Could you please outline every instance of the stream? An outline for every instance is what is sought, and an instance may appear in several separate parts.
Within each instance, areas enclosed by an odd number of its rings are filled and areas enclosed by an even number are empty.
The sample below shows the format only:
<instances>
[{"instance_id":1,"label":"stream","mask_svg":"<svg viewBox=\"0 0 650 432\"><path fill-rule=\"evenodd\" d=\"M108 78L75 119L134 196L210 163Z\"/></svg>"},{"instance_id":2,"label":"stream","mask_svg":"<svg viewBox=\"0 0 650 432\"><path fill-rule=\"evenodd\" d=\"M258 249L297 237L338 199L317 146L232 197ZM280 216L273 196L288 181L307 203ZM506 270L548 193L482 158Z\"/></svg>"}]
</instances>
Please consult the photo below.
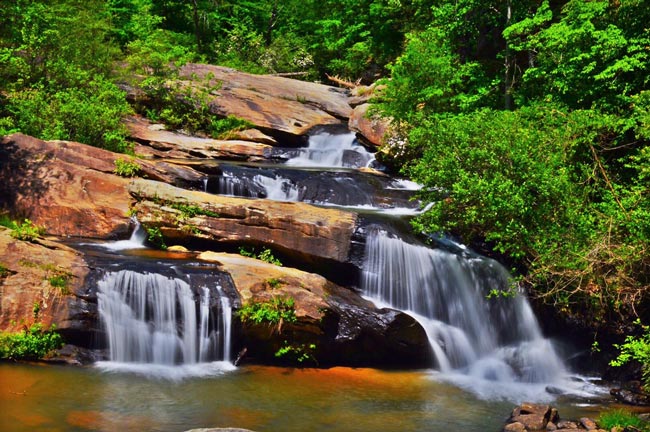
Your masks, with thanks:
<instances>
[{"instance_id":1,"label":"stream","mask_svg":"<svg viewBox=\"0 0 650 432\"><path fill-rule=\"evenodd\" d=\"M487 299L490 290L509 290L509 274L499 263L473 253L462 245L450 243L444 248L432 248L419 242L409 231L408 218L423 210L411 197L419 185L360 169L377 166L373 155L357 143L353 134L331 134L323 130L311 137L309 148L288 151L281 164L219 163L220 175L208 175L192 188L215 194L284 201L300 201L358 212L362 221L359 230L363 237L361 275L356 288L376 305L402 310L416 318L426 331L436 362L428 369L416 371L389 371L345 368L303 369L232 365L230 318L238 300L222 274L200 271L161 252L149 253L143 248L144 234L137 229L129 240L84 246L117 262L108 264L103 278L98 282L98 303L109 360L81 368L31 365L0 365L1 401L0 431L179 431L201 427L240 427L260 431L438 431L450 426L467 431L500 430L515 403L524 401L553 402L564 419L598 415L606 392L592 380L569 371L562 358L573 353L559 351L553 342L544 337L525 295L515 292L513 298Z\"/></svg>"}]
</instances>

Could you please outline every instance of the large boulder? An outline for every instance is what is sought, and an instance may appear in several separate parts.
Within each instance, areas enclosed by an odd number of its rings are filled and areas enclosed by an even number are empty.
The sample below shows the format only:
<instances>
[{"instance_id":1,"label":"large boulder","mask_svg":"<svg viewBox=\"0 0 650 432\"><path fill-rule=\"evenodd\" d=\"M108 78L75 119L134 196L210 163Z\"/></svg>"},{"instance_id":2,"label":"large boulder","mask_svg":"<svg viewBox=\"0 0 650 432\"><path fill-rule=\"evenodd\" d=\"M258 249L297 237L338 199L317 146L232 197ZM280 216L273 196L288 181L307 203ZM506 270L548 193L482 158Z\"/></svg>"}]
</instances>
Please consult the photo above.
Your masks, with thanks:
<instances>
[{"instance_id":1,"label":"large boulder","mask_svg":"<svg viewBox=\"0 0 650 432\"><path fill-rule=\"evenodd\" d=\"M357 216L352 213L333 209L321 208L304 203L271 201L220 196L197 191L191 191L149 180L135 179L129 186L129 191L137 201L134 209L144 226L158 228L168 243L188 244L206 242L228 243L238 245L246 243L264 246L307 261L316 259L346 262L349 254L350 241L355 229ZM194 215L188 215L184 209L195 208Z\"/></svg>"},{"instance_id":2,"label":"large boulder","mask_svg":"<svg viewBox=\"0 0 650 432\"><path fill-rule=\"evenodd\" d=\"M74 250L58 242L42 239L32 242L15 239L10 234L10 230L0 227L0 250L4 251L0 259L0 264L4 270L0 274L0 330L14 332L27 327L36 322L43 324L44 328L50 328L53 323L67 341L88 347L91 343L93 338L89 331L96 326L96 306L84 298L84 285L89 268L82 256Z\"/></svg>"},{"instance_id":3,"label":"large boulder","mask_svg":"<svg viewBox=\"0 0 650 432\"><path fill-rule=\"evenodd\" d=\"M45 141L20 134L15 134L3 138L0 144L0 205L13 214L28 218L51 234L59 235L106 238L116 235L124 235L128 229L128 216L130 198L127 190L128 180L109 173L115 168L114 162L115 154L104 150L80 144L61 141Z\"/></svg>"},{"instance_id":4,"label":"large boulder","mask_svg":"<svg viewBox=\"0 0 650 432\"><path fill-rule=\"evenodd\" d=\"M318 275L267 263L262 261L231 254L205 252L199 255L199 259L218 263L221 270L230 274L244 306L254 303L268 303L278 299L293 299L296 321L279 324L244 322L240 344L246 351L245 357L256 361L276 363L281 362L293 363L297 361L309 366L347 365L358 366L398 366L425 367L431 364L432 359L426 333L417 321L404 313L390 309L379 309L352 291L341 287Z\"/></svg>"},{"instance_id":5,"label":"large boulder","mask_svg":"<svg viewBox=\"0 0 650 432\"><path fill-rule=\"evenodd\" d=\"M350 117L348 126L351 130L360 134L363 140L368 143L378 147L383 144L387 134L390 133L390 119L381 117L377 114L372 114L370 111L371 104L365 103L355 107Z\"/></svg>"},{"instance_id":6,"label":"large boulder","mask_svg":"<svg viewBox=\"0 0 650 432\"><path fill-rule=\"evenodd\" d=\"M80 143L65 141L45 141L21 134L12 134L1 139L0 144L0 206L14 215L27 218L53 235L99 238L124 237L130 228L128 215L132 199L128 191L129 180L114 174L117 159L121 159L139 166L140 174L152 179L172 183L198 183L205 175L187 166L180 166L161 161L157 162L137 159Z\"/></svg>"},{"instance_id":7,"label":"large boulder","mask_svg":"<svg viewBox=\"0 0 650 432\"><path fill-rule=\"evenodd\" d=\"M306 133L315 126L341 123L350 116L351 109L346 91L338 88L310 82L306 82L277 76L248 74L224 67L204 64L188 64L180 69L180 78L186 80L180 85L198 90L209 88L208 102L211 112L222 117L233 115L251 122L255 127L287 144L298 144Z\"/></svg>"}]
</instances>

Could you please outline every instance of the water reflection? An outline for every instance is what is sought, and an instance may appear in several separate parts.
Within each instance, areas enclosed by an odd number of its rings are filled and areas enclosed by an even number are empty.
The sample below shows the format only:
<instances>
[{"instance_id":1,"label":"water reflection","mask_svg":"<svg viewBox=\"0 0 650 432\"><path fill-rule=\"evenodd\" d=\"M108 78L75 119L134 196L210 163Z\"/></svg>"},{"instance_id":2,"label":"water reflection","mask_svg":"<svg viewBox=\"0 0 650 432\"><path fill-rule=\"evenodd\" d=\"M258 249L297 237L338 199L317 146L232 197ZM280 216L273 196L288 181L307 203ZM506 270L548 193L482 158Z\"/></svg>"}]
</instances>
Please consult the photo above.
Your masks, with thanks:
<instances>
[{"instance_id":1,"label":"water reflection","mask_svg":"<svg viewBox=\"0 0 650 432\"><path fill-rule=\"evenodd\" d=\"M4 414L0 417L0 430L8 432L37 431L180 431L202 427L237 427L260 431L413 431L426 430L439 431L450 426L467 431L499 430L512 408L512 402L480 400L458 387L432 379L430 373L422 371L382 371L370 369L333 368L328 370L245 367L207 378L188 378L181 381L151 378L131 373L103 372L95 368L78 368L32 365L4 365L0 366L0 405ZM590 414L589 408L578 408L570 400L559 403L560 413L568 417Z\"/></svg>"}]
</instances>

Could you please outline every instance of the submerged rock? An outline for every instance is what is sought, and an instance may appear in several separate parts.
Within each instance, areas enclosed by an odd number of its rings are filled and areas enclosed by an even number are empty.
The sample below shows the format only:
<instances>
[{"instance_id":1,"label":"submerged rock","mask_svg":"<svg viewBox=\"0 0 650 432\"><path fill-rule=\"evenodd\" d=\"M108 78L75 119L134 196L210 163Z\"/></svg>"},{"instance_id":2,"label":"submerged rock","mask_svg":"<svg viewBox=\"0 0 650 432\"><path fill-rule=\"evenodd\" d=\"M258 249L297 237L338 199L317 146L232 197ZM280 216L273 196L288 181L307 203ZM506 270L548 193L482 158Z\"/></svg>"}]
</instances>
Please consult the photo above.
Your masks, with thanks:
<instances>
[{"instance_id":1,"label":"submerged rock","mask_svg":"<svg viewBox=\"0 0 650 432\"><path fill-rule=\"evenodd\" d=\"M328 366L332 365L425 367L431 364L431 352L425 331L413 318L399 311L388 309L379 309L350 290L341 287L318 275L271 264L258 260L230 254L205 252L199 255L199 259L218 263L221 270L230 274L244 304L271 302L275 299L293 299L295 306L295 322L272 323L266 322L242 322L242 334L241 347L246 349L244 361L248 359L272 363L302 364L306 366Z\"/></svg>"}]
</instances>

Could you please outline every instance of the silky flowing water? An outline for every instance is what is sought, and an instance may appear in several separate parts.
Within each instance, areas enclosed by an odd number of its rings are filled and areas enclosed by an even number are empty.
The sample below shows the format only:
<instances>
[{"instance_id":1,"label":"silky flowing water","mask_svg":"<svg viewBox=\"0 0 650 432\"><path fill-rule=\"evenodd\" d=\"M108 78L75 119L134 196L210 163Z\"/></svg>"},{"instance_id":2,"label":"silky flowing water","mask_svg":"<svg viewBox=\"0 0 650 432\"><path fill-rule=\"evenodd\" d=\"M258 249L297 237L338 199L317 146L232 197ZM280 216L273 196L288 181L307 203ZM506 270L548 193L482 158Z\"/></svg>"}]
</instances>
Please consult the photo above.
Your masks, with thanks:
<instances>
[{"instance_id":1,"label":"silky flowing water","mask_svg":"<svg viewBox=\"0 0 650 432\"><path fill-rule=\"evenodd\" d=\"M241 427L261 432L380 431L431 431L460 430L468 432L499 431L513 406L511 402L482 400L455 386L439 381L435 373L424 371L382 371L371 369L334 368L325 370L260 367L243 367L206 377L177 381L130 373L101 371L96 368L79 368L56 366L0 364L0 430L7 432L59 431L64 432L99 431L111 432L152 431L178 432L201 427ZM596 415L596 407L579 407L568 401L556 401L561 415L566 418Z\"/></svg>"},{"instance_id":2,"label":"silky flowing water","mask_svg":"<svg viewBox=\"0 0 650 432\"><path fill-rule=\"evenodd\" d=\"M168 254L143 249L144 231L137 224L131 239L102 245L124 264L110 263L97 287L98 306L109 359L84 368L30 365L0 365L1 431L179 431L201 427L239 427L262 431L439 431L450 428L467 431L500 430L515 402L553 400L564 418L592 414L590 404L603 392L586 380L570 375L550 340L544 338L526 298L518 292L513 298L487 299L490 290L509 290L509 275L499 264L463 249L455 252L424 246L395 226L406 226L403 217L423 211L409 197L419 186L410 182L361 173L354 169L374 163L374 157L356 142L352 134L336 135L320 133L286 165L248 166L224 165L222 176L204 178L196 188L209 192L282 201L302 201L350 209L374 220L363 228L366 239L360 287L366 297L383 306L399 309L414 316L427 331L436 362L424 371L382 371L371 369L296 369L234 366L230 326L234 297L225 292L225 279L210 269L206 275ZM147 255L158 260L138 261L128 257Z\"/></svg>"}]
</instances>

